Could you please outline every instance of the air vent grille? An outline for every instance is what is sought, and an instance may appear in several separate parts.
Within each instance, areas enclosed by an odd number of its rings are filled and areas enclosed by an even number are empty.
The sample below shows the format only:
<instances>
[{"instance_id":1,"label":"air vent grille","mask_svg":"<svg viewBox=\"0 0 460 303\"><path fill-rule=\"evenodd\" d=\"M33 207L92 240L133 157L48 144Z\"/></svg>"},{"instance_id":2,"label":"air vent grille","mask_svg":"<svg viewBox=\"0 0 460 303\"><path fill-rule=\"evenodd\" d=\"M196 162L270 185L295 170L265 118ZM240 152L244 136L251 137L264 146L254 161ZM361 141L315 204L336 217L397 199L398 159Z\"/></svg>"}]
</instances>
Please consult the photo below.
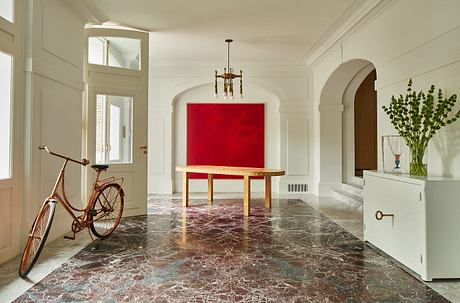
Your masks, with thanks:
<instances>
[{"instance_id":1,"label":"air vent grille","mask_svg":"<svg viewBox=\"0 0 460 303\"><path fill-rule=\"evenodd\" d=\"M308 190L308 184L288 184L288 192L307 192Z\"/></svg>"}]
</instances>

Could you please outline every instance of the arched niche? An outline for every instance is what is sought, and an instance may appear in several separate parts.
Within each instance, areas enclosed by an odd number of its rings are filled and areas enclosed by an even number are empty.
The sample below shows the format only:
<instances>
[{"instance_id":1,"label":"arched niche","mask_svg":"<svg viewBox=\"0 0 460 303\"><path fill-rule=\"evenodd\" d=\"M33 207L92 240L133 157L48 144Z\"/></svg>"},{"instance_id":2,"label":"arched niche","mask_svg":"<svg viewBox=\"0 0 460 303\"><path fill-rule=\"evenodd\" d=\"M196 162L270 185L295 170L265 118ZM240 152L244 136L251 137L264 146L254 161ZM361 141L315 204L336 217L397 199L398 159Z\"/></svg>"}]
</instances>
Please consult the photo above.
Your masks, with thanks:
<instances>
[{"instance_id":1,"label":"arched niche","mask_svg":"<svg viewBox=\"0 0 460 303\"><path fill-rule=\"evenodd\" d=\"M170 94L173 114L172 124L173 124L172 138L173 154L171 167L173 168L177 165L182 165L186 164L186 103L215 103L219 104L232 103L265 103L265 145L264 150L266 167L280 167L280 118L279 107L281 98L285 98L282 92L269 90L259 85L245 81L244 99L236 98L232 100L228 99L226 100L221 97L213 99L213 83L201 83L179 92L177 88ZM216 192L241 192L242 180L219 180L214 186ZM200 180L190 180L190 192L203 192L207 191L207 183ZM173 191L181 191L181 174L173 172ZM253 191L263 191L264 186L262 180L254 180L251 184ZM277 192L279 187L278 183L273 183L273 190ZM279 180L274 180L274 182L279 182Z\"/></svg>"}]
</instances>

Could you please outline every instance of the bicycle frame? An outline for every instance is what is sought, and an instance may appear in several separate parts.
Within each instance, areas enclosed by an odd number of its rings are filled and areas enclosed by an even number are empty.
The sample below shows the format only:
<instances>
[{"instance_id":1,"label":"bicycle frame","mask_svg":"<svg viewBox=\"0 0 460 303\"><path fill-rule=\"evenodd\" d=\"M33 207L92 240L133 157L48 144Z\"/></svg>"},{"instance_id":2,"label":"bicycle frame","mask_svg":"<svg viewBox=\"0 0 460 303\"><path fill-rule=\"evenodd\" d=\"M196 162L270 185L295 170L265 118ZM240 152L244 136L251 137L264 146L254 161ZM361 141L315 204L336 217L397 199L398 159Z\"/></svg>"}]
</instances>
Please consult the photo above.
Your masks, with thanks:
<instances>
[{"instance_id":1,"label":"bicycle frame","mask_svg":"<svg viewBox=\"0 0 460 303\"><path fill-rule=\"evenodd\" d=\"M91 223L100 219L102 217L95 217L89 216L89 211L93 206L96 197L103 185L120 180L113 177L109 177L105 179L99 180L101 171L96 171L96 179L93 185L93 188L87 204L85 208L81 209L74 207L68 199L65 190L65 170L69 161L85 166L90 163L88 159L83 159L80 161L52 152L47 146L40 146L39 149L45 149L50 154L64 159L64 162L61 168L52 191L50 195L44 200L47 201L54 200L60 203L73 219L72 230L74 232L79 232ZM82 212L83 216L76 216L74 212ZM61 191L59 194L59 187ZM75 223L78 226L74 226Z\"/></svg>"}]
</instances>

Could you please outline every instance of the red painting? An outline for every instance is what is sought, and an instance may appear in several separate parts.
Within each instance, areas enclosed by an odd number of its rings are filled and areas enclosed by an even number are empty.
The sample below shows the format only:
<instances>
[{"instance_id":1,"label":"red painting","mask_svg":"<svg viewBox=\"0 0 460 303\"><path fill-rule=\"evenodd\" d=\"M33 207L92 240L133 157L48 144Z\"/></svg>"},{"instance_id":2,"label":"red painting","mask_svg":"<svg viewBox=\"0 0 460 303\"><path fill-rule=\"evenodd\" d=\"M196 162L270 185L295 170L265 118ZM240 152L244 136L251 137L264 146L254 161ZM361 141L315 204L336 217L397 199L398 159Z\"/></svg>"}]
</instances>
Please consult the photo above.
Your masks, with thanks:
<instances>
[{"instance_id":1,"label":"red painting","mask_svg":"<svg viewBox=\"0 0 460 303\"><path fill-rule=\"evenodd\" d=\"M249 167L264 167L264 104L187 104L187 165L215 165ZM207 175L201 174L190 174L190 178L197 179L207 178ZM215 178L227 179L230 178L242 178L237 176L226 176L216 175Z\"/></svg>"}]
</instances>

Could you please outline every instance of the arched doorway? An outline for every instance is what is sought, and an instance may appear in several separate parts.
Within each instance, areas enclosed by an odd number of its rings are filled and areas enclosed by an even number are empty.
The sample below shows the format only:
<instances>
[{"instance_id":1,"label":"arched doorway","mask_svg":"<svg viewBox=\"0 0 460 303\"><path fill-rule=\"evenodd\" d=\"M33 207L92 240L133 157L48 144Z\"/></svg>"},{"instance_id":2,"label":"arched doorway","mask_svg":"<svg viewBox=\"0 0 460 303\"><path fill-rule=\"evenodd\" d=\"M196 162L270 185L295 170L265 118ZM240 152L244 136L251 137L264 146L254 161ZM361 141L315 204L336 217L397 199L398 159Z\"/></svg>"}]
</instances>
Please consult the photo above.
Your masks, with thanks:
<instances>
[{"instance_id":1,"label":"arched doorway","mask_svg":"<svg viewBox=\"0 0 460 303\"><path fill-rule=\"evenodd\" d=\"M342 188L342 183L347 183L351 182L355 176L355 150L354 119L355 95L362 83L374 68L374 65L369 61L361 59L354 59L341 64L329 77L322 89L320 97L319 112L319 135L320 139L319 162L319 173L318 194L321 196L327 196L332 195L334 190Z\"/></svg>"}]
</instances>

